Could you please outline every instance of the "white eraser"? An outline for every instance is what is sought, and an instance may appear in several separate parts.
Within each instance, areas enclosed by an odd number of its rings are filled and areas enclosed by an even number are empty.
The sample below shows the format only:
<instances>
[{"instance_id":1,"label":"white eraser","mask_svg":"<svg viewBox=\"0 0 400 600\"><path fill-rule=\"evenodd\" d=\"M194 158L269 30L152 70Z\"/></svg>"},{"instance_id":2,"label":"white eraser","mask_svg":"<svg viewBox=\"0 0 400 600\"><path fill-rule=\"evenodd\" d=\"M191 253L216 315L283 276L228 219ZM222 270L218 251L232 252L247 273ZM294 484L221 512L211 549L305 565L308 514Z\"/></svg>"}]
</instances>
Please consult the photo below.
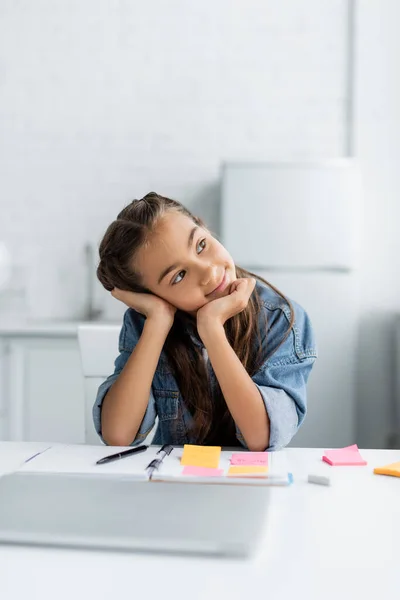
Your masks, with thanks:
<instances>
[{"instance_id":1,"label":"white eraser","mask_svg":"<svg viewBox=\"0 0 400 600\"><path fill-rule=\"evenodd\" d=\"M327 476L313 474L309 474L308 477L308 482L311 483L328 486L330 485L330 478Z\"/></svg>"}]
</instances>

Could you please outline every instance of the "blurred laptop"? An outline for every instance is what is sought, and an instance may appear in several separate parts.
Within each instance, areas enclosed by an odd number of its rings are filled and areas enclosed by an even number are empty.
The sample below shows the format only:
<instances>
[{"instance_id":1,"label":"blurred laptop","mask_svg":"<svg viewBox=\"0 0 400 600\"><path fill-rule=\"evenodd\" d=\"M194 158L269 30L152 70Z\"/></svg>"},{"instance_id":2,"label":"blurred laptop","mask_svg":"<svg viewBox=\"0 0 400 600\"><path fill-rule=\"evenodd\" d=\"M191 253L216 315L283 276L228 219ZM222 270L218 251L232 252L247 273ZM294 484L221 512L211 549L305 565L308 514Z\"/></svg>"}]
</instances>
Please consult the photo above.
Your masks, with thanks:
<instances>
[{"instance_id":1,"label":"blurred laptop","mask_svg":"<svg viewBox=\"0 0 400 600\"><path fill-rule=\"evenodd\" d=\"M15 473L0 478L0 543L27 544L147 552L209 554L225 556L247 556L253 553L263 533L270 489L265 486L155 482L140 482L112 477L56 474Z\"/></svg>"}]
</instances>

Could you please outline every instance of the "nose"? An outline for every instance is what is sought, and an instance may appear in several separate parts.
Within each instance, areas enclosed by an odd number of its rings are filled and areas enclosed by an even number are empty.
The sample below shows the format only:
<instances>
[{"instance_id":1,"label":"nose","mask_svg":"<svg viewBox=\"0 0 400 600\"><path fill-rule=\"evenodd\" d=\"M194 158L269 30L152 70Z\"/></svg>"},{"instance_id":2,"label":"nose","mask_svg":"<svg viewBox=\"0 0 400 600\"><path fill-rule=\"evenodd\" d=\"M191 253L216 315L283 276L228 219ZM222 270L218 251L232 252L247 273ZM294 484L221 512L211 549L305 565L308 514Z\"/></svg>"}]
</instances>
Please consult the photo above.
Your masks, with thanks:
<instances>
[{"instance_id":1,"label":"nose","mask_svg":"<svg viewBox=\"0 0 400 600\"><path fill-rule=\"evenodd\" d=\"M209 264L207 265L202 265L200 275L200 284L205 287L209 285L210 281L215 281L216 277L216 268L213 264Z\"/></svg>"}]
</instances>

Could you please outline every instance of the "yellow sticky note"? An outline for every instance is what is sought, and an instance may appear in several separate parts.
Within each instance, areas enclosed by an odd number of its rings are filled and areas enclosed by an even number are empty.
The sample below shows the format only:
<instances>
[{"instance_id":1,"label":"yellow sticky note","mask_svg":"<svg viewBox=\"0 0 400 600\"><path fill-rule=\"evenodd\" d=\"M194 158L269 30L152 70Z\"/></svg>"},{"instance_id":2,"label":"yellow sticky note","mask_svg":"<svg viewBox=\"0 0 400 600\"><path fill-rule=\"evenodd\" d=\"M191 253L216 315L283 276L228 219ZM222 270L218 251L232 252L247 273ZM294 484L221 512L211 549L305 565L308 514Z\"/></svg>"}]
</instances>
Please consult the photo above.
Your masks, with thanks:
<instances>
[{"instance_id":1,"label":"yellow sticky note","mask_svg":"<svg viewBox=\"0 0 400 600\"><path fill-rule=\"evenodd\" d=\"M183 454L181 460L181 465L186 466L192 466L212 468L217 468L219 465L221 447L211 446L202 446L185 444Z\"/></svg>"},{"instance_id":2,"label":"yellow sticky note","mask_svg":"<svg viewBox=\"0 0 400 600\"><path fill-rule=\"evenodd\" d=\"M396 462L382 467L378 467L374 469L374 473L376 474L387 475L391 476L400 477L400 462Z\"/></svg>"},{"instance_id":3,"label":"yellow sticky note","mask_svg":"<svg viewBox=\"0 0 400 600\"><path fill-rule=\"evenodd\" d=\"M244 466L231 466L228 471L228 476L236 477L245 476L256 476L261 477L266 476L268 470L268 466L251 466L248 465Z\"/></svg>"}]
</instances>

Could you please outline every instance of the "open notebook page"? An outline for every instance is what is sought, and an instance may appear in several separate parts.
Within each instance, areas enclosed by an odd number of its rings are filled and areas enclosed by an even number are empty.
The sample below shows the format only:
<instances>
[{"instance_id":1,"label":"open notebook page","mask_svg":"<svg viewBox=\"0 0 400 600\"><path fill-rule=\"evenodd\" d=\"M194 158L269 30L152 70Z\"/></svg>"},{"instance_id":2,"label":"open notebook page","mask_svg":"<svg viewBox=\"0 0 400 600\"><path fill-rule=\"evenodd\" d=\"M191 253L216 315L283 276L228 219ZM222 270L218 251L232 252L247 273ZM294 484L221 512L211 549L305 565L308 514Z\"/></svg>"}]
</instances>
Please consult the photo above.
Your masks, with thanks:
<instances>
[{"instance_id":1,"label":"open notebook page","mask_svg":"<svg viewBox=\"0 0 400 600\"><path fill-rule=\"evenodd\" d=\"M19 442L0 442L0 476L14 472L18 469L28 460L37 454L42 452L49 448L52 445L48 443L26 442L23 443Z\"/></svg>"},{"instance_id":2,"label":"open notebook page","mask_svg":"<svg viewBox=\"0 0 400 600\"><path fill-rule=\"evenodd\" d=\"M131 448L129 447L110 447L98 445L94 446L86 445L64 445L54 447L20 467L19 472L61 473L93 475L128 476L136 480L148 480L146 468L155 457L159 447L149 446L146 451L104 464L96 465L96 460Z\"/></svg>"}]
</instances>

